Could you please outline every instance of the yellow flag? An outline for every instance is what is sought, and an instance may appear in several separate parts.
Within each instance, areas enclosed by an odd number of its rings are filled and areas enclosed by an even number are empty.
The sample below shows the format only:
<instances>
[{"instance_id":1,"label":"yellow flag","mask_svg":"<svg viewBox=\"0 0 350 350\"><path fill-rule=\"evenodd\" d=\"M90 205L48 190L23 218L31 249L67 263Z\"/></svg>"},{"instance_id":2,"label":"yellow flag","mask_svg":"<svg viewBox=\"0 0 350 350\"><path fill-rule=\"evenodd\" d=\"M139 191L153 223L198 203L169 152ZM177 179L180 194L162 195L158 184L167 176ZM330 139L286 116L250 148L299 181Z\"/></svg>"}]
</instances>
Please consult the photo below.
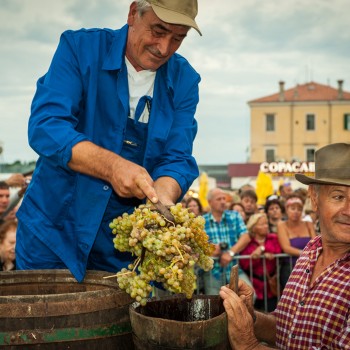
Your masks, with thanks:
<instances>
[{"instance_id":1,"label":"yellow flag","mask_svg":"<svg viewBox=\"0 0 350 350\"><path fill-rule=\"evenodd\" d=\"M260 205L265 205L266 201L266 198L274 193L274 190L271 176L261 171L259 171L258 176L256 182L256 192L258 199L257 204Z\"/></svg>"},{"instance_id":2,"label":"yellow flag","mask_svg":"<svg viewBox=\"0 0 350 350\"><path fill-rule=\"evenodd\" d=\"M209 204L207 200L207 196L209 189L209 183L207 173L204 172L200 175L199 180L199 192L198 197L203 208L204 209L208 208L209 206Z\"/></svg>"}]
</instances>

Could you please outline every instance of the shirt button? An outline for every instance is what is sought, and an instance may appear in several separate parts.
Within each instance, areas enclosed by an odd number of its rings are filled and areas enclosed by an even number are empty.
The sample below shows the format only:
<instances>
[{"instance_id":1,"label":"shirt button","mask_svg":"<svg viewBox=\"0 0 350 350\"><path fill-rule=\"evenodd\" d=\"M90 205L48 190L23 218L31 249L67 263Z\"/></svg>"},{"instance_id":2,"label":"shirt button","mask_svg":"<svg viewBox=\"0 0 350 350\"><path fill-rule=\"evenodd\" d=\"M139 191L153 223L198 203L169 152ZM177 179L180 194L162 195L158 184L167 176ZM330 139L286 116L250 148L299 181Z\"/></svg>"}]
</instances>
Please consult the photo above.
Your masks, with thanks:
<instances>
[{"instance_id":1,"label":"shirt button","mask_svg":"<svg viewBox=\"0 0 350 350\"><path fill-rule=\"evenodd\" d=\"M298 304L301 306L304 306L305 305L304 301L302 301Z\"/></svg>"},{"instance_id":2,"label":"shirt button","mask_svg":"<svg viewBox=\"0 0 350 350\"><path fill-rule=\"evenodd\" d=\"M107 191L109 188L109 186L105 185L103 186L103 190Z\"/></svg>"},{"instance_id":3,"label":"shirt button","mask_svg":"<svg viewBox=\"0 0 350 350\"><path fill-rule=\"evenodd\" d=\"M306 269L306 273L309 274L310 272L310 270L308 269Z\"/></svg>"},{"instance_id":4,"label":"shirt button","mask_svg":"<svg viewBox=\"0 0 350 350\"><path fill-rule=\"evenodd\" d=\"M291 338L295 339L296 335L295 334L291 334Z\"/></svg>"}]
</instances>

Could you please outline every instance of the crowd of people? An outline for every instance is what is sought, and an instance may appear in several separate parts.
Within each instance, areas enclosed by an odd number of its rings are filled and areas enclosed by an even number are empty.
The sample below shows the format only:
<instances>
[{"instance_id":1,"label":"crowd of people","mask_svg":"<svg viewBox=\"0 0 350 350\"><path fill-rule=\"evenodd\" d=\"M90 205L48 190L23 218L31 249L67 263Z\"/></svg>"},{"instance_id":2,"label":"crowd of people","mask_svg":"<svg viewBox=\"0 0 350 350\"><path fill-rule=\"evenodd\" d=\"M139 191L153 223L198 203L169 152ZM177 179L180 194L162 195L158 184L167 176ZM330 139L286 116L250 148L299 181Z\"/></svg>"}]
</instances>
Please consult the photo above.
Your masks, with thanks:
<instances>
[{"instance_id":1,"label":"crowd of people","mask_svg":"<svg viewBox=\"0 0 350 350\"><path fill-rule=\"evenodd\" d=\"M275 193L266 198L265 206L258 205L258 198L255 189L252 185L245 185L235 191L228 191L218 188L210 189L208 195L209 208L202 208L199 198L189 197L183 201L183 205L198 215L203 215L206 220L205 230L216 247L214 254L215 262L213 271L204 273L198 272L200 291L206 294L218 294L221 286L226 284L229 280L231 267L235 264L239 264L239 277L254 288L255 307L271 311L275 308L297 259L308 242L316 236L318 221L316 217L311 221L306 210L309 200L307 191L302 187L293 189L290 182L286 181L279 186ZM286 253L288 257L276 259L276 254ZM249 258L240 258L240 256L249 256Z\"/></svg>"},{"instance_id":2,"label":"crowd of people","mask_svg":"<svg viewBox=\"0 0 350 350\"><path fill-rule=\"evenodd\" d=\"M16 235L18 223L17 222L16 213L19 207L30 177L24 175L19 173L14 173L4 181L0 181L0 271L10 271L16 269L15 255Z\"/></svg>"}]
</instances>

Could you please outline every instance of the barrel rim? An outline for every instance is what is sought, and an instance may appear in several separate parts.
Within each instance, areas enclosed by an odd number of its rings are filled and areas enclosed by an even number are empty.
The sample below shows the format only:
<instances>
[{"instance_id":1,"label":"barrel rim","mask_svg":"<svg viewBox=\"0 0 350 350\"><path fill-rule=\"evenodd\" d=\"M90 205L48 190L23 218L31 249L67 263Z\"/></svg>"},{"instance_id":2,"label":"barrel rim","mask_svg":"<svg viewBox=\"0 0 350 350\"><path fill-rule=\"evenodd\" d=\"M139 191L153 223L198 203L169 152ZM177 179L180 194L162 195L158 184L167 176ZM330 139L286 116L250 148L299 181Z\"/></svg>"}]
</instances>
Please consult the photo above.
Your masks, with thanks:
<instances>
[{"instance_id":1,"label":"barrel rim","mask_svg":"<svg viewBox=\"0 0 350 350\"><path fill-rule=\"evenodd\" d=\"M188 324L192 325L215 322L219 319L228 317L226 311L224 311L220 314L219 315L206 320L190 321L180 321L168 319L167 318L155 317L144 315L136 311L137 306L138 307L142 305L139 302L135 301L129 305L129 311L131 322L132 323L134 318L140 318L151 321L152 320L158 319L166 321L168 323L176 325L182 324ZM178 295L174 295L173 297L153 298L149 298L148 301L160 301L173 300L174 298L185 299ZM194 297L211 297L209 296L211 295L198 295ZM215 296L211 296L212 297L217 297Z\"/></svg>"}]
</instances>

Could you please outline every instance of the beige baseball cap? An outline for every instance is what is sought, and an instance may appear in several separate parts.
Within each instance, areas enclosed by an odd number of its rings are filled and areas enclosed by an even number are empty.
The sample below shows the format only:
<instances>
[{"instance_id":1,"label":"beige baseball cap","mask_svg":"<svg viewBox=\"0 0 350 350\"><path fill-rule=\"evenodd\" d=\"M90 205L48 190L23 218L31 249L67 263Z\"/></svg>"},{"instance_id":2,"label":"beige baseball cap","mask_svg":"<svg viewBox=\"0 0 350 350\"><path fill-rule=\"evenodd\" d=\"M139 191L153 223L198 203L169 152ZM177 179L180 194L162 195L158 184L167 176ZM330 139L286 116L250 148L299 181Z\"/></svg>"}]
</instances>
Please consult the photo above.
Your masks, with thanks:
<instances>
[{"instance_id":1,"label":"beige baseball cap","mask_svg":"<svg viewBox=\"0 0 350 350\"><path fill-rule=\"evenodd\" d=\"M202 34L195 20L198 12L198 7L197 0L149 0L152 8L156 15L163 21L167 23L183 25L188 26L194 28L201 36Z\"/></svg>"}]
</instances>

